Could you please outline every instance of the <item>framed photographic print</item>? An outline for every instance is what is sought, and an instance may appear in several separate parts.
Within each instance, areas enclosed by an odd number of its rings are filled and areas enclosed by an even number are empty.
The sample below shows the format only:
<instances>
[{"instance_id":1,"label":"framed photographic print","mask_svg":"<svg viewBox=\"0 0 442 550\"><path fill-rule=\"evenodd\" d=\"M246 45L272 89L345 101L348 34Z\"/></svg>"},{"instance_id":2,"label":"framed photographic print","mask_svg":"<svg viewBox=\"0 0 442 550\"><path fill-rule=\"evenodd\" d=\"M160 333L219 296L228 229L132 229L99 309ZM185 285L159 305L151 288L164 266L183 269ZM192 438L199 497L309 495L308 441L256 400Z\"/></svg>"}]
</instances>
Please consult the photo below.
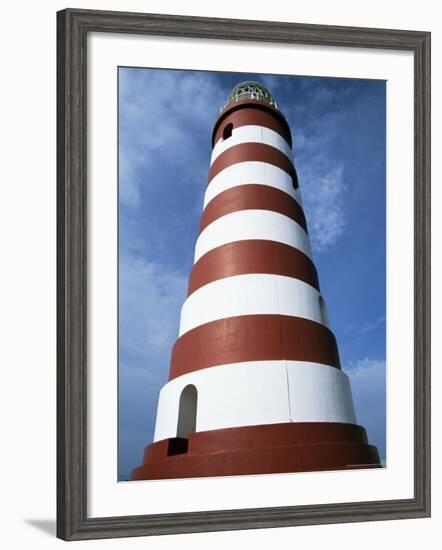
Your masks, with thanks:
<instances>
[{"instance_id":1,"label":"framed photographic print","mask_svg":"<svg viewBox=\"0 0 442 550\"><path fill-rule=\"evenodd\" d=\"M430 309L429 257L430 245L430 34L419 32L65 9L58 14L58 537L68 540L418 517L430 514Z\"/></svg>"}]
</instances>

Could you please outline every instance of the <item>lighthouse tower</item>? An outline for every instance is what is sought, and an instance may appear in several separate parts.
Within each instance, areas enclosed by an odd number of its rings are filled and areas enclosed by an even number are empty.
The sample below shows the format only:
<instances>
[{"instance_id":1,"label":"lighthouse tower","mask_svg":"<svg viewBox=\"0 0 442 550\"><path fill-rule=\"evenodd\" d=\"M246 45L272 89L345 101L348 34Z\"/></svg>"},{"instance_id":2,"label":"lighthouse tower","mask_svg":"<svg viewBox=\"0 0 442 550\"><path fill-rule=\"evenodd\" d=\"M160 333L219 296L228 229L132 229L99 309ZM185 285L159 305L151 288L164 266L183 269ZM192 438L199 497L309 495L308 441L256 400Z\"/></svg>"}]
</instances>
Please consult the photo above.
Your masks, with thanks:
<instances>
[{"instance_id":1,"label":"lighthouse tower","mask_svg":"<svg viewBox=\"0 0 442 550\"><path fill-rule=\"evenodd\" d=\"M348 377L341 369L335 337L329 326L326 306L321 293L312 255L292 151L292 140L288 124L269 91L259 83L249 81L238 84L232 91L214 125L212 156L192 271L189 277L188 294L181 311L179 334L172 351L169 380L160 392L154 440L145 450L142 465L133 470L132 479L150 479L326 470L380 466L377 448L368 444L365 429L357 424Z\"/></svg>"}]
</instances>

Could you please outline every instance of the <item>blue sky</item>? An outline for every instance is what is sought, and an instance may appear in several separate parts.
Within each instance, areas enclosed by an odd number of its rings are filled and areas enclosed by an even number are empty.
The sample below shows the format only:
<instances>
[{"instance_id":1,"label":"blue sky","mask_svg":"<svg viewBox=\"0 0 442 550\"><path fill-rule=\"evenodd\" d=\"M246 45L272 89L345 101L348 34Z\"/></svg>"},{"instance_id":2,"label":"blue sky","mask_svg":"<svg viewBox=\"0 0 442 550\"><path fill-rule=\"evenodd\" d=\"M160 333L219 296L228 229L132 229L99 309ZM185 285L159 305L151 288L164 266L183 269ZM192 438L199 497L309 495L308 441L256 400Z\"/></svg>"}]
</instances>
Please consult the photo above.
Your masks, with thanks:
<instances>
[{"instance_id":1,"label":"blue sky","mask_svg":"<svg viewBox=\"0 0 442 550\"><path fill-rule=\"evenodd\" d=\"M159 390L167 381L171 348L178 334L179 312L186 295L187 279L191 268L211 152L211 133L216 116L233 86L243 80L259 80L270 89L292 130L294 154L314 256L322 292L327 304L331 327L337 338L343 370L350 376L358 421L367 428L370 442L378 446L381 456L385 458L385 261L385 81L182 71L135 68L119 68L119 465L118 480L128 479L132 468L140 464L144 446L152 441Z\"/></svg>"}]
</instances>

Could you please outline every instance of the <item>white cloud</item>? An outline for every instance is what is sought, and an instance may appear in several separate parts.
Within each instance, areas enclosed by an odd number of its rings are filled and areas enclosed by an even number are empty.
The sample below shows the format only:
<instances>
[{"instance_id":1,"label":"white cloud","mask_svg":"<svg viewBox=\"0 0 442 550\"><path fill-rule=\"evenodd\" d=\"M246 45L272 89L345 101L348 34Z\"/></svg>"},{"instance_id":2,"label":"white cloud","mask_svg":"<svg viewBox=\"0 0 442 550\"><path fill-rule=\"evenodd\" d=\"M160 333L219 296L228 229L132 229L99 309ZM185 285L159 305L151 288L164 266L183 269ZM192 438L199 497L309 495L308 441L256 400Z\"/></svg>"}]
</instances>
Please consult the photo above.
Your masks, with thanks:
<instances>
[{"instance_id":1,"label":"white cloud","mask_svg":"<svg viewBox=\"0 0 442 550\"><path fill-rule=\"evenodd\" d=\"M268 89L272 94L275 99L275 94L279 88L281 80L277 76L269 75L260 75L257 79L257 81L262 83L262 84L268 88Z\"/></svg>"},{"instance_id":2,"label":"white cloud","mask_svg":"<svg viewBox=\"0 0 442 550\"><path fill-rule=\"evenodd\" d=\"M339 240L344 233L347 225L345 196L347 188L345 181L345 167L341 159L330 154L337 136L343 131L344 118L342 113L336 110L320 114L315 111L315 106L329 98L326 95L335 93L323 87L313 89L310 97L308 121L301 131L297 122L299 109L306 110L306 105L296 105L288 106L286 114L293 134L293 148L307 220L313 252L323 253L331 249ZM306 81L305 87L310 87L312 82Z\"/></svg>"},{"instance_id":3,"label":"white cloud","mask_svg":"<svg viewBox=\"0 0 442 550\"><path fill-rule=\"evenodd\" d=\"M119 153L119 198L124 203L131 206L136 206L139 201L139 190L136 175L136 167L142 164L145 160L137 149L128 143L124 144L120 142Z\"/></svg>"},{"instance_id":4,"label":"white cloud","mask_svg":"<svg viewBox=\"0 0 442 550\"><path fill-rule=\"evenodd\" d=\"M377 380L385 378L386 364L385 360L364 358L360 360L347 362L346 371L353 381L357 383L362 383L369 380Z\"/></svg>"},{"instance_id":5,"label":"white cloud","mask_svg":"<svg viewBox=\"0 0 442 550\"><path fill-rule=\"evenodd\" d=\"M120 410L119 414L120 438L119 471L120 479L128 479L132 468L139 465L143 447L152 441L159 393L161 388L167 381L168 377L171 348L178 335L179 311L185 297L187 277L183 273L166 267L158 262L147 262L138 257L127 255L120 259L119 332L119 388Z\"/></svg>"},{"instance_id":6,"label":"white cloud","mask_svg":"<svg viewBox=\"0 0 442 550\"><path fill-rule=\"evenodd\" d=\"M169 367L164 363L169 359L171 347L178 335L179 310L185 298L187 278L183 273L166 268L159 263L147 262L139 258L127 257L120 261L120 306L119 310L120 320L120 342L122 355L128 354L137 357L138 361L134 364L123 362L128 367L151 373L157 373L164 379L164 372L158 372ZM136 367L143 364L148 368Z\"/></svg>"},{"instance_id":7,"label":"white cloud","mask_svg":"<svg viewBox=\"0 0 442 550\"><path fill-rule=\"evenodd\" d=\"M346 226L345 207L345 170L342 162L330 156L329 152L333 139L340 127L340 115L335 113L329 113L316 120L314 125L308 129L308 134L301 132L294 132L294 147L295 159L298 172L311 242L314 252L323 253L335 245L343 234ZM296 121L296 111L291 113ZM291 127L296 129L296 123L292 123Z\"/></svg>"},{"instance_id":8,"label":"white cloud","mask_svg":"<svg viewBox=\"0 0 442 550\"><path fill-rule=\"evenodd\" d=\"M335 244L345 229L344 198L345 187L343 174L344 170L342 165L332 167L327 170L324 166L318 165L314 167L308 167L303 170L302 183L302 192L307 215L309 231L313 249L318 252L323 252Z\"/></svg>"},{"instance_id":9,"label":"white cloud","mask_svg":"<svg viewBox=\"0 0 442 550\"><path fill-rule=\"evenodd\" d=\"M365 333L370 332L374 330L380 326L382 324L384 324L386 319L384 315L383 315L374 320L374 321L363 324L358 328L361 333Z\"/></svg>"},{"instance_id":10,"label":"white cloud","mask_svg":"<svg viewBox=\"0 0 442 550\"><path fill-rule=\"evenodd\" d=\"M208 73L200 73L180 71L165 71L144 69L132 70L124 69L120 76L120 113L125 113L120 118L120 195L123 202L130 206L137 206L139 198L139 186L147 183L137 178L137 173L146 168L152 163L160 161L177 163L183 175L192 178L198 183L206 178L209 159L199 155L197 141L202 131L209 136L211 123L209 119L215 120L217 113L216 105L221 105L224 98L223 93L216 84L216 79Z\"/></svg>"}]
</instances>

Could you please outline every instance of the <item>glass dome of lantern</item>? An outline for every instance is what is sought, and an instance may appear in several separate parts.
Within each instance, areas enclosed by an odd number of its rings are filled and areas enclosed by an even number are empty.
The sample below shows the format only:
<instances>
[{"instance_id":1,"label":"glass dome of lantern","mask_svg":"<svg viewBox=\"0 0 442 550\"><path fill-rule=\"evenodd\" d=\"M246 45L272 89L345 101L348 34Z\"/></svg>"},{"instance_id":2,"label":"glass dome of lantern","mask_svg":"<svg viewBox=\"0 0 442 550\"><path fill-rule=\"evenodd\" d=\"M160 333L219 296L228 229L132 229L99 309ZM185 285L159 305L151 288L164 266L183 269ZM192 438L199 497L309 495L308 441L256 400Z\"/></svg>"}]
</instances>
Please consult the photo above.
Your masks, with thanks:
<instances>
[{"instance_id":1,"label":"glass dome of lantern","mask_svg":"<svg viewBox=\"0 0 442 550\"><path fill-rule=\"evenodd\" d=\"M233 88L228 97L224 108L239 101L249 99L262 101L267 103L278 110L278 107L272 95L266 87L255 81L245 81L238 84Z\"/></svg>"}]
</instances>

